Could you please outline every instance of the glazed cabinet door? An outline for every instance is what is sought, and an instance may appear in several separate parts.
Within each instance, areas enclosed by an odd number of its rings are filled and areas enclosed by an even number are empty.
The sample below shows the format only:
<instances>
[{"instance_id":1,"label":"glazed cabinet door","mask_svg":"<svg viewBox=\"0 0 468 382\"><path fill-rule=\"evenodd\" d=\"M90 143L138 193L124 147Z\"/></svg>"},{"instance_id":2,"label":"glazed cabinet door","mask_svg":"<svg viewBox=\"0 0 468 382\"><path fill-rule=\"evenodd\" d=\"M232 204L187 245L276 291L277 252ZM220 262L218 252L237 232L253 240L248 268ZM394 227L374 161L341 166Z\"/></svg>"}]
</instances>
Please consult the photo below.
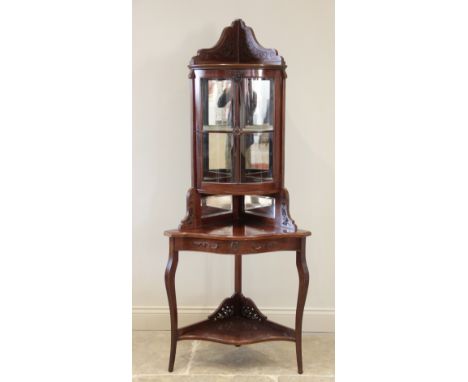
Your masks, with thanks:
<instances>
[{"instance_id":1,"label":"glazed cabinet door","mask_svg":"<svg viewBox=\"0 0 468 382\"><path fill-rule=\"evenodd\" d=\"M274 132L274 80L261 78L245 78L241 84L240 110L241 118L240 149L240 183L254 183L269 182L273 181L273 160L274 162L273 148L275 139Z\"/></svg>"},{"instance_id":2,"label":"glazed cabinet door","mask_svg":"<svg viewBox=\"0 0 468 382\"><path fill-rule=\"evenodd\" d=\"M236 181L235 170L236 165L235 160L236 149L233 134L233 129L235 124L237 109L236 100L238 91L236 83L231 79L201 79L201 86L202 114L202 140L203 182L224 183L232 183Z\"/></svg>"},{"instance_id":3,"label":"glazed cabinet door","mask_svg":"<svg viewBox=\"0 0 468 382\"><path fill-rule=\"evenodd\" d=\"M279 122L276 95L278 87L276 86L277 74L273 71L266 76L262 71L202 71L195 82L195 101L197 177L197 186L200 190L208 193L241 194L248 192L273 192L277 189L278 157L279 150L275 151L278 138L277 126Z\"/></svg>"}]
</instances>

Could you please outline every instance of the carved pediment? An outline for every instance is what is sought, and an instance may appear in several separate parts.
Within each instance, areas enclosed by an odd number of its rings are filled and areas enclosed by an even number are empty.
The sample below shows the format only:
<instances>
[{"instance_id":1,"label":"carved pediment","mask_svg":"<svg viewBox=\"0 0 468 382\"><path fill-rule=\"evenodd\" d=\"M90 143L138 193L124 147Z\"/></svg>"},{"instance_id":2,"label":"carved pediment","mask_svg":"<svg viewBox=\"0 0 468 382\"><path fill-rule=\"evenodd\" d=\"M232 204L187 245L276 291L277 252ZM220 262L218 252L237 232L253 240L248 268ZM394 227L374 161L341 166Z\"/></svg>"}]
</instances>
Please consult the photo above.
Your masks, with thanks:
<instances>
[{"instance_id":1,"label":"carved pediment","mask_svg":"<svg viewBox=\"0 0 468 382\"><path fill-rule=\"evenodd\" d=\"M222 33L220 38L214 47L207 49L200 49L190 62L190 66L195 66L207 64L253 64L285 66L284 60L278 53L276 49L268 49L261 46L257 40L251 27L246 26L243 20L239 19L232 22L231 26L225 28Z\"/></svg>"}]
</instances>

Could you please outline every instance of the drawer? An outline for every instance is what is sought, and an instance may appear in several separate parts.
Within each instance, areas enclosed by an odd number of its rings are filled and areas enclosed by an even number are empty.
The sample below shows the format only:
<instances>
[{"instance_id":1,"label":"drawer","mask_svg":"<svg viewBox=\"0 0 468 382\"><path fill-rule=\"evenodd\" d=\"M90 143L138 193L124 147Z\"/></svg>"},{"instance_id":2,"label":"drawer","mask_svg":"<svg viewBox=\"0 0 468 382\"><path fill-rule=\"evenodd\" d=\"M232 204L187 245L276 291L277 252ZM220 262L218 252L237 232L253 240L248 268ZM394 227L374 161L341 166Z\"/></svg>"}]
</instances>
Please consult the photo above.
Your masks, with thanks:
<instances>
[{"instance_id":1,"label":"drawer","mask_svg":"<svg viewBox=\"0 0 468 382\"><path fill-rule=\"evenodd\" d=\"M224 254L249 254L267 252L291 250L296 251L300 249L301 238L295 238L267 239L243 240L227 240L196 238L178 238L176 241L176 250L181 251L180 250L210 252Z\"/></svg>"}]
</instances>

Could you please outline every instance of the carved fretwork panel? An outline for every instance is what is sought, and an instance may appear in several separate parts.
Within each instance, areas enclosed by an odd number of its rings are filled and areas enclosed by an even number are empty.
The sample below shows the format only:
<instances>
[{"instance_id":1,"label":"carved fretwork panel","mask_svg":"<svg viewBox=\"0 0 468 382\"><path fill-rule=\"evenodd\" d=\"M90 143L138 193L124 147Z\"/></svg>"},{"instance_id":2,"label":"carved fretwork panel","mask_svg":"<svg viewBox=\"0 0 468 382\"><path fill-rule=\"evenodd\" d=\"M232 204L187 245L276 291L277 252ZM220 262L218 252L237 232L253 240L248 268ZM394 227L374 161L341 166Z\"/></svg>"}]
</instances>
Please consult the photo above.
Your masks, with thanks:
<instances>
[{"instance_id":1,"label":"carved fretwork panel","mask_svg":"<svg viewBox=\"0 0 468 382\"><path fill-rule=\"evenodd\" d=\"M241 294L236 293L229 298L225 299L215 311L208 318L209 320L218 321L228 319L234 316L241 316L251 320L255 320L260 322L265 320L268 318L262 314L255 304L251 299L246 297Z\"/></svg>"},{"instance_id":2,"label":"carved fretwork panel","mask_svg":"<svg viewBox=\"0 0 468 382\"><path fill-rule=\"evenodd\" d=\"M241 295L241 316L252 320L263 321L267 319L267 317L260 312L260 311L253 301L249 298L245 297Z\"/></svg>"},{"instance_id":3,"label":"carved fretwork panel","mask_svg":"<svg viewBox=\"0 0 468 382\"><path fill-rule=\"evenodd\" d=\"M232 303L232 301L228 301L228 302L222 305L216 312L213 317L209 318L215 321L222 320L234 316L235 312L235 307Z\"/></svg>"}]
</instances>

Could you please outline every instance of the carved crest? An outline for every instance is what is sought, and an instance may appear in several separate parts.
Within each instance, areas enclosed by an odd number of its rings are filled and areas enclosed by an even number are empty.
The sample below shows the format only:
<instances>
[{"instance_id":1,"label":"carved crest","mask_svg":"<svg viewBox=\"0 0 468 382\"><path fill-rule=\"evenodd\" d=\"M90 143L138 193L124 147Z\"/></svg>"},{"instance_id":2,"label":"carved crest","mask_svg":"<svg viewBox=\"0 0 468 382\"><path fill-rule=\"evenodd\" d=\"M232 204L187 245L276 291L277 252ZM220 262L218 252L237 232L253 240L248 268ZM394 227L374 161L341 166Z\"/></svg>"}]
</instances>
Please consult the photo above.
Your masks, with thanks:
<instances>
[{"instance_id":1,"label":"carved crest","mask_svg":"<svg viewBox=\"0 0 468 382\"><path fill-rule=\"evenodd\" d=\"M285 67L285 63L283 57L279 56L276 49L269 49L265 48L259 44L252 29L246 25L240 18L232 22L231 26L225 28L222 33L220 38L214 47L207 49L200 49L190 62L189 67L207 64L251 64L274 65Z\"/></svg>"}]
</instances>

